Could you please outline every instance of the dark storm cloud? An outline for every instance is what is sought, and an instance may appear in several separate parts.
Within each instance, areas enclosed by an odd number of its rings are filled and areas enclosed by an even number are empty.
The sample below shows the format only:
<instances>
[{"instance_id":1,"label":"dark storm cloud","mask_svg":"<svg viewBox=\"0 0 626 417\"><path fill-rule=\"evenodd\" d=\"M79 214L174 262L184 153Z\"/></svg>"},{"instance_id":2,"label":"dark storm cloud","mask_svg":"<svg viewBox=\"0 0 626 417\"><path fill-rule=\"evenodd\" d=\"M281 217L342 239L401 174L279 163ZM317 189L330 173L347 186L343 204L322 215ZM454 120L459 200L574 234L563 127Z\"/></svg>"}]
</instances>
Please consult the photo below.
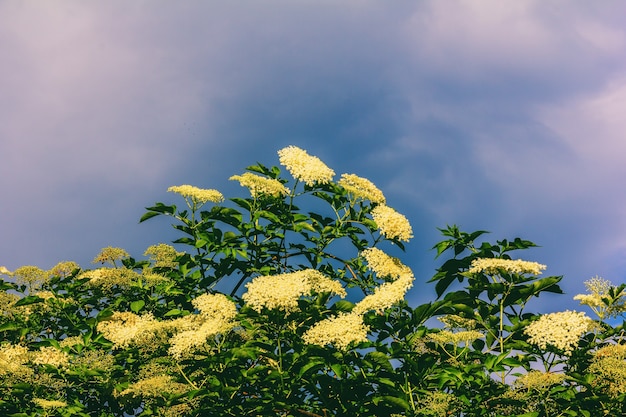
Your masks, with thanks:
<instances>
[{"instance_id":1,"label":"dark storm cloud","mask_svg":"<svg viewBox=\"0 0 626 417\"><path fill-rule=\"evenodd\" d=\"M385 191L391 204L411 219L417 232L408 256L421 281L428 279L435 264L428 249L438 238L436 228L456 222L466 229L491 229L494 239L521 235L544 246L531 254L549 265L549 273L568 275L568 290L582 291L582 281L597 273L615 281L623 280L626 195L620 189L626 170L620 160L626 152L621 114L626 98L626 39L621 2L588 3L527 1L513 3L460 1L448 2L322 2L61 2L52 4L0 3L0 43L6 59L0 69L0 128L2 237L0 263L13 268L25 263L49 267L61 259L73 258L85 266L103 245L124 246L136 255L150 244L169 239L167 222L136 225L144 206L173 197L164 191L171 185L185 183L232 192L242 191L227 178L253 163L277 164L276 150L293 143L322 158L338 172L353 172L369 178ZM416 286L413 297L419 299L424 286Z\"/></svg>"}]
</instances>

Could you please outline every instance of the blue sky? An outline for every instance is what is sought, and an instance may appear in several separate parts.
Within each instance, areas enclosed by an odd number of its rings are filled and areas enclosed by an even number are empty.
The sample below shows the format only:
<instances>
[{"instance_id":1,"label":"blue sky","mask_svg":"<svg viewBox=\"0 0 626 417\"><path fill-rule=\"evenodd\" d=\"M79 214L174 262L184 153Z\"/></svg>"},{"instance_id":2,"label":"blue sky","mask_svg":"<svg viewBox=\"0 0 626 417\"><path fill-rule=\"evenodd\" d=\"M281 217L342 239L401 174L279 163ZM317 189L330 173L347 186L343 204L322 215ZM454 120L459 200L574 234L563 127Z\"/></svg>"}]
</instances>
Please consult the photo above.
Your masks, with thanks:
<instances>
[{"instance_id":1,"label":"blue sky","mask_svg":"<svg viewBox=\"0 0 626 417\"><path fill-rule=\"evenodd\" d=\"M565 296L540 300L539 308L551 311L577 307L570 297L585 290L582 282L597 274L616 283L624 282L626 273L626 137L626 5L620 1L585 2L579 1L367 1L93 1L24 2L0 0L0 156L0 264L12 269L26 264L48 268L62 260L73 260L86 267L103 246L121 246L139 258L147 246L173 238L167 222L137 223L145 208L157 201L176 202L166 187L186 183L242 196L243 189L227 179L255 161L277 165L276 150L291 144L308 150L339 172L352 172L370 179L385 192L389 204L409 217L416 235L401 258L416 272L417 282L408 297L416 302L433 299L433 285L424 285L438 264L430 248L440 239L436 228L457 223L465 231L490 230L492 240L520 236L542 246L519 255L549 265L546 274L564 275Z\"/></svg>"}]
</instances>

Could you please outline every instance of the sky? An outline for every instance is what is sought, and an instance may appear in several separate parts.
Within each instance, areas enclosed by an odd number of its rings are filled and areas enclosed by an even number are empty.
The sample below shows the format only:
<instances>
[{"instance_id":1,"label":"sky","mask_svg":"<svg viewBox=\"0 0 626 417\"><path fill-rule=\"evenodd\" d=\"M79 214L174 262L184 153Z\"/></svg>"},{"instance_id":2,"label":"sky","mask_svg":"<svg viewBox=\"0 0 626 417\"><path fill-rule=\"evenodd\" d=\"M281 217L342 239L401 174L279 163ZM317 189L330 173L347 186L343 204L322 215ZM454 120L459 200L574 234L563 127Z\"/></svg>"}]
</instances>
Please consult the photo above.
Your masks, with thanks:
<instances>
[{"instance_id":1,"label":"sky","mask_svg":"<svg viewBox=\"0 0 626 417\"><path fill-rule=\"evenodd\" d=\"M0 0L0 264L12 270L24 264L50 268L60 261L73 260L86 269L103 246L123 247L138 259L149 245L175 239L168 222L155 219L139 224L144 208L156 202L181 203L166 189L172 185L188 184L221 190L227 197L247 195L230 177L255 162L278 166L277 150L293 144L318 157L338 173L353 173L370 179L385 193L389 205L409 217L415 234L405 253L393 253L414 269L417 283L407 296L412 305L434 299L434 285L426 283L440 264L431 248L441 238L437 229L455 223L464 231L487 230L489 241L522 237L541 246L512 255L549 265L544 275L563 275L564 296L538 298L538 310L583 309L570 298L585 291L583 282L596 275L618 284L626 281L626 116L626 5L623 1L502 0L338 1L193 1L125 0L48 2Z\"/></svg>"}]
</instances>

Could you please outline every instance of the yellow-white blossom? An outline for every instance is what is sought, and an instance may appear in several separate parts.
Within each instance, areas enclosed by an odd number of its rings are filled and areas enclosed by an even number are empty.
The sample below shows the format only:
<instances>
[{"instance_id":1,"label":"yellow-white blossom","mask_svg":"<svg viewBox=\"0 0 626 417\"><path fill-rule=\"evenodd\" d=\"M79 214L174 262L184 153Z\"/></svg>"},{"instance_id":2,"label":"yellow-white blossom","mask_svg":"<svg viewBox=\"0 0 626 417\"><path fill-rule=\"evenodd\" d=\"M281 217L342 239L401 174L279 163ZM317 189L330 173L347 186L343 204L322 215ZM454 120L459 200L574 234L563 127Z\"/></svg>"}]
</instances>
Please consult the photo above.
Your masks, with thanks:
<instances>
[{"instance_id":1,"label":"yellow-white blossom","mask_svg":"<svg viewBox=\"0 0 626 417\"><path fill-rule=\"evenodd\" d=\"M114 343L114 348L123 349L134 344L149 344L155 339L155 330L161 327L161 324L153 317L151 313L141 316L135 314L131 312L116 312L106 320L99 322L96 329L107 339Z\"/></svg>"},{"instance_id":2,"label":"yellow-white blossom","mask_svg":"<svg viewBox=\"0 0 626 417\"><path fill-rule=\"evenodd\" d=\"M582 336L596 328L596 323L583 312L568 311L544 314L539 319L530 323L523 332L529 336L528 341L533 344L544 350L549 346L553 347L564 352L565 355L571 355L574 348L576 348Z\"/></svg>"},{"instance_id":3,"label":"yellow-white blossom","mask_svg":"<svg viewBox=\"0 0 626 417\"><path fill-rule=\"evenodd\" d=\"M130 257L130 254L125 250L121 248L117 247L110 247L110 246L102 249L100 253L93 259L92 263L96 264L101 263L99 264L109 263L115 266L117 261Z\"/></svg>"},{"instance_id":4,"label":"yellow-white blossom","mask_svg":"<svg viewBox=\"0 0 626 417\"><path fill-rule=\"evenodd\" d=\"M307 185L312 186L316 183L326 184L333 180L334 171L324 164L319 158L310 155L304 150L295 146L288 146L278 151L280 164L284 166L291 174L296 179L302 181Z\"/></svg>"},{"instance_id":5,"label":"yellow-white blossom","mask_svg":"<svg viewBox=\"0 0 626 417\"><path fill-rule=\"evenodd\" d=\"M45 271L40 268L36 266L23 266L16 269L12 274L16 281L20 285L26 285L29 291L34 291L41 288L50 278L49 272Z\"/></svg>"},{"instance_id":6,"label":"yellow-white blossom","mask_svg":"<svg viewBox=\"0 0 626 417\"><path fill-rule=\"evenodd\" d=\"M596 376L592 383L613 398L616 398L626 393L626 345L622 344L611 344L601 348L596 352L588 371Z\"/></svg>"},{"instance_id":7,"label":"yellow-white blossom","mask_svg":"<svg viewBox=\"0 0 626 417\"><path fill-rule=\"evenodd\" d=\"M393 282L386 282L375 288L374 293L366 296L354 306L352 312L356 314L362 314L372 310L381 313L395 304L403 300L407 291L413 286L414 276L409 272L402 275Z\"/></svg>"},{"instance_id":8,"label":"yellow-white blossom","mask_svg":"<svg viewBox=\"0 0 626 417\"><path fill-rule=\"evenodd\" d=\"M59 400L51 400L40 398L33 398L33 403L34 403L38 406L44 409L49 409L62 408L67 406L67 402Z\"/></svg>"},{"instance_id":9,"label":"yellow-white blossom","mask_svg":"<svg viewBox=\"0 0 626 417\"><path fill-rule=\"evenodd\" d=\"M458 345L463 344L466 346L470 345L474 340L485 337L482 333L474 330L466 330L453 332L448 330L442 330L438 332L428 334L429 339L438 344L444 346L448 344Z\"/></svg>"},{"instance_id":10,"label":"yellow-white blossom","mask_svg":"<svg viewBox=\"0 0 626 417\"><path fill-rule=\"evenodd\" d=\"M561 373L547 372L543 372L535 370L532 370L521 376L515 381L514 386L517 389L534 390L544 391L552 386L561 384L566 379L566 375Z\"/></svg>"},{"instance_id":11,"label":"yellow-white blossom","mask_svg":"<svg viewBox=\"0 0 626 417\"><path fill-rule=\"evenodd\" d=\"M340 350L345 350L352 344L367 341L367 333L370 328L363 323L362 315L351 313L341 313L336 316L328 318L316 323L304 333L303 340L308 344L315 344L321 346L331 345Z\"/></svg>"},{"instance_id":12,"label":"yellow-white blossom","mask_svg":"<svg viewBox=\"0 0 626 417\"><path fill-rule=\"evenodd\" d=\"M626 293L623 289L615 298L609 306L603 299L610 298L609 294L611 290L616 288L611 282L597 276L592 278L584 283L587 289L591 293L587 294L579 294L573 297L575 301L578 300L580 304L589 306L599 318L601 320L610 317L616 317L625 312L626 312Z\"/></svg>"},{"instance_id":13,"label":"yellow-white blossom","mask_svg":"<svg viewBox=\"0 0 626 417\"><path fill-rule=\"evenodd\" d=\"M99 287L106 290L110 290L115 287L128 287L140 280L140 274L132 270L124 268L98 268L98 269L86 271L80 274L78 278L82 279L87 278L89 279L88 284L94 287Z\"/></svg>"},{"instance_id":14,"label":"yellow-white blossom","mask_svg":"<svg viewBox=\"0 0 626 417\"><path fill-rule=\"evenodd\" d=\"M144 256L149 256L152 261L154 262L153 267L162 267L173 268L177 266L176 257L183 255L183 252L178 252L173 246L163 243L159 243L161 244L152 245L148 247L144 253Z\"/></svg>"},{"instance_id":15,"label":"yellow-white blossom","mask_svg":"<svg viewBox=\"0 0 626 417\"><path fill-rule=\"evenodd\" d=\"M355 197L370 201L376 204L385 204L386 200L384 195L370 180L358 176L354 174L342 174L341 179L337 182L341 186Z\"/></svg>"},{"instance_id":16,"label":"yellow-white blossom","mask_svg":"<svg viewBox=\"0 0 626 417\"><path fill-rule=\"evenodd\" d=\"M301 297L310 295L314 292L320 293L325 292L345 297L346 293L340 282L331 279L325 276L319 271L312 269L307 269L294 272L271 276L258 276L246 285L247 292L243 294L242 298L250 307L259 312L264 308L273 309L278 309L287 312L296 310L298 306L298 301Z\"/></svg>"},{"instance_id":17,"label":"yellow-white blossom","mask_svg":"<svg viewBox=\"0 0 626 417\"><path fill-rule=\"evenodd\" d=\"M41 364L50 365L59 368L67 366L69 363L69 356L66 352L62 351L50 346L46 347L41 347L39 351L31 352L32 357L31 362L35 364Z\"/></svg>"},{"instance_id":18,"label":"yellow-white blossom","mask_svg":"<svg viewBox=\"0 0 626 417\"><path fill-rule=\"evenodd\" d=\"M0 266L0 275L12 275L11 271L10 271L4 266Z\"/></svg>"},{"instance_id":19,"label":"yellow-white blossom","mask_svg":"<svg viewBox=\"0 0 626 417\"><path fill-rule=\"evenodd\" d=\"M369 268L380 277L389 277L393 279L397 279L404 274L410 274L411 272L409 267L401 263L401 261L397 258L390 256L383 251L377 248L367 248L361 252L361 256L363 256L367 262Z\"/></svg>"},{"instance_id":20,"label":"yellow-white blossom","mask_svg":"<svg viewBox=\"0 0 626 417\"><path fill-rule=\"evenodd\" d=\"M183 393L186 389L186 385L175 381L174 377L167 375L158 375L143 379L142 379L132 384L126 389L119 394L123 396L128 395L135 397L148 398L165 398L164 394L176 394Z\"/></svg>"},{"instance_id":21,"label":"yellow-white blossom","mask_svg":"<svg viewBox=\"0 0 626 417\"><path fill-rule=\"evenodd\" d=\"M29 353L28 348L22 345L4 344L0 344L0 375L16 373L24 365L29 362Z\"/></svg>"},{"instance_id":22,"label":"yellow-white blossom","mask_svg":"<svg viewBox=\"0 0 626 417\"><path fill-rule=\"evenodd\" d=\"M214 189L203 189L190 185L182 185L169 187L167 191L176 193L182 196L187 200L191 207L196 208L206 203L207 202L220 203L224 201L223 194Z\"/></svg>"},{"instance_id":23,"label":"yellow-white blossom","mask_svg":"<svg viewBox=\"0 0 626 417\"><path fill-rule=\"evenodd\" d=\"M516 260L493 258L477 258L472 261L470 269L467 271L470 273L484 273L488 275L497 275L501 273L518 274L527 274L538 275L542 273L541 271L546 269L546 265L543 265L536 262L526 261L520 259Z\"/></svg>"},{"instance_id":24,"label":"yellow-white blossom","mask_svg":"<svg viewBox=\"0 0 626 417\"><path fill-rule=\"evenodd\" d=\"M63 277L67 277L76 270L81 268L76 262L70 261L63 261L65 262L60 262L52 268L49 271L50 276Z\"/></svg>"},{"instance_id":25,"label":"yellow-white blossom","mask_svg":"<svg viewBox=\"0 0 626 417\"><path fill-rule=\"evenodd\" d=\"M413 236L412 228L407 218L403 215L399 213L394 209L388 206L381 204L374 208L371 213L374 221L378 227L382 235L389 239L396 239L400 241L409 241Z\"/></svg>"},{"instance_id":26,"label":"yellow-white blossom","mask_svg":"<svg viewBox=\"0 0 626 417\"><path fill-rule=\"evenodd\" d=\"M248 188L253 198L263 195L277 197L285 196L289 194L289 189L276 179L265 177L248 172L241 175L235 175L230 177L229 179L238 181L241 186Z\"/></svg>"}]
</instances>

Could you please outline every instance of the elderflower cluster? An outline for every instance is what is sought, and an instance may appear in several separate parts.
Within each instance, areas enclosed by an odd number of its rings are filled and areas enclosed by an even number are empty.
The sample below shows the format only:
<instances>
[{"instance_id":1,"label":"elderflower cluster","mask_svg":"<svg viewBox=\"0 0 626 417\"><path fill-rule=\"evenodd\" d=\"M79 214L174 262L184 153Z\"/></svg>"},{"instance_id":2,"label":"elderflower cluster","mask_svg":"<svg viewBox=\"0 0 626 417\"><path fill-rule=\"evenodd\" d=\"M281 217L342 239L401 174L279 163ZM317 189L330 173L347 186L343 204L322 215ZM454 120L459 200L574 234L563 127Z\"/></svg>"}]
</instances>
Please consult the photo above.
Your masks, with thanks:
<instances>
[{"instance_id":1,"label":"elderflower cluster","mask_svg":"<svg viewBox=\"0 0 626 417\"><path fill-rule=\"evenodd\" d=\"M238 181L241 186L248 188L252 197L256 198L263 195L275 197L281 197L289 194L289 189L286 187L279 181L275 179L265 177L248 172L244 173L245 174L232 176L228 179Z\"/></svg>"},{"instance_id":2,"label":"elderflower cluster","mask_svg":"<svg viewBox=\"0 0 626 417\"><path fill-rule=\"evenodd\" d=\"M314 292L320 293L327 292L342 297L346 297L346 292L339 281L333 280L325 276L319 271L312 269L307 269L294 272L271 276L258 276L246 285L247 292L241 297L249 306L258 312L261 312L263 308L274 309L290 312L296 310L298 306L298 301L301 297L310 295Z\"/></svg>"},{"instance_id":3,"label":"elderflower cluster","mask_svg":"<svg viewBox=\"0 0 626 417\"><path fill-rule=\"evenodd\" d=\"M601 348L596 352L589 368L589 372L597 376L593 381L593 384L613 398L618 397L626 392L626 345L622 344L611 344Z\"/></svg>"},{"instance_id":4,"label":"elderflower cluster","mask_svg":"<svg viewBox=\"0 0 626 417\"><path fill-rule=\"evenodd\" d=\"M200 311L200 314L189 315L169 322L165 324L169 329L177 332L169 339L170 347L168 351L174 358L179 359L184 356L192 353L198 348L205 345L210 338L226 333L236 326L235 318L237 314L235 303L222 294L205 294L198 297L192 301L193 305Z\"/></svg>"},{"instance_id":5,"label":"elderflower cluster","mask_svg":"<svg viewBox=\"0 0 626 417\"><path fill-rule=\"evenodd\" d=\"M591 293L587 294L579 294L573 297L574 300L578 300L580 304L589 306L599 318L601 320L610 317L616 317L625 312L626 312L626 292L623 291L617 295L616 299L611 301L610 305L604 302L604 299L607 299L611 290L616 288L611 282L597 276L592 278L584 283L587 289Z\"/></svg>"},{"instance_id":6,"label":"elderflower cluster","mask_svg":"<svg viewBox=\"0 0 626 417\"><path fill-rule=\"evenodd\" d=\"M0 345L0 375L7 374L13 374L18 373L21 369L29 360L29 352L27 347L20 345L14 345L9 343Z\"/></svg>"},{"instance_id":7,"label":"elderflower cluster","mask_svg":"<svg viewBox=\"0 0 626 417\"><path fill-rule=\"evenodd\" d=\"M408 242L413 236L412 228L407 218L403 215L399 213L394 209L382 204L375 207L371 212L373 220L377 225L382 235L389 239L396 239L400 241Z\"/></svg>"},{"instance_id":8,"label":"elderflower cluster","mask_svg":"<svg viewBox=\"0 0 626 417\"><path fill-rule=\"evenodd\" d=\"M76 270L81 268L76 262L70 261L65 261L59 263L52 268L51 268L49 272L51 276L60 277L67 277L72 274Z\"/></svg>"},{"instance_id":9,"label":"elderflower cluster","mask_svg":"<svg viewBox=\"0 0 626 417\"><path fill-rule=\"evenodd\" d=\"M59 368L68 366L69 362L69 356L66 352L62 351L50 346L46 347L41 347L39 351L33 352L31 353L32 357L31 362L37 364L50 365Z\"/></svg>"},{"instance_id":10,"label":"elderflower cluster","mask_svg":"<svg viewBox=\"0 0 626 417\"><path fill-rule=\"evenodd\" d=\"M407 292L413 285L414 276L409 272L402 274L399 278L392 282L386 282L375 288L374 293L368 295L355 305L352 311L357 314L363 314L372 310L378 313L381 313L395 304L403 300Z\"/></svg>"},{"instance_id":11,"label":"elderflower cluster","mask_svg":"<svg viewBox=\"0 0 626 417\"><path fill-rule=\"evenodd\" d=\"M515 381L514 386L516 389L533 390L545 390L555 385L561 384L565 380L566 374L549 372L543 372L535 370L532 370L521 376Z\"/></svg>"},{"instance_id":12,"label":"elderflower cluster","mask_svg":"<svg viewBox=\"0 0 626 417\"><path fill-rule=\"evenodd\" d=\"M101 264L109 263L115 266L117 261L130 257L130 254L125 250L121 248L115 247L106 247L101 250L101 252L93 259L92 263L96 264L100 263Z\"/></svg>"},{"instance_id":13,"label":"elderflower cluster","mask_svg":"<svg viewBox=\"0 0 626 417\"><path fill-rule=\"evenodd\" d=\"M144 256L148 256L154 262L153 267L173 268L179 264L175 261L177 257L183 255L183 252L178 252L173 246L163 243L159 243L161 244L152 245L148 247L144 253Z\"/></svg>"},{"instance_id":14,"label":"elderflower cluster","mask_svg":"<svg viewBox=\"0 0 626 417\"><path fill-rule=\"evenodd\" d=\"M33 403L34 403L38 406L44 409L51 409L62 408L67 406L67 402L59 400L51 400L40 398L33 398Z\"/></svg>"},{"instance_id":15,"label":"elderflower cluster","mask_svg":"<svg viewBox=\"0 0 626 417\"><path fill-rule=\"evenodd\" d=\"M363 256L367 262L369 268L380 277L389 277L393 279L397 279L404 274L411 273L410 269L397 258L388 255L378 248L367 248L361 252L361 256Z\"/></svg>"},{"instance_id":16,"label":"elderflower cluster","mask_svg":"<svg viewBox=\"0 0 626 417\"><path fill-rule=\"evenodd\" d=\"M386 204L386 199L383 193L369 180L358 176L354 174L342 174L341 178L337 183L341 186L355 197L370 201L376 204Z\"/></svg>"},{"instance_id":17,"label":"elderflower cluster","mask_svg":"<svg viewBox=\"0 0 626 417\"><path fill-rule=\"evenodd\" d=\"M172 186L167 189L167 191L176 193L182 196L186 199L191 202L191 206L194 207L205 204L207 202L220 203L224 201L223 194L214 189L203 189L190 185L182 185L178 186Z\"/></svg>"},{"instance_id":18,"label":"elderflower cluster","mask_svg":"<svg viewBox=\"0 0 626 417\"><path fill-rule=\"evenodd\" d=\"M316 183L325 184L332 181L335 172L322 162L319 158L310 155L304 150L295 146L289 146L278 151L280 164L284 166L291 174L296 179L302 181L308 186L312 186Z\"/></svg>"},{"instance_id":19,"label":"elderflower cluster","mask_svg":"<svg viewBox=\"0 0 626 417\"><path fill-rule=\"evenodd\" d=\"M179 394L185 392L186 388L186 385L175 381L174 377L167 375L160 375L142 379L132 384L126 389L119 394L123 396L129 395L133 397L152 398L163 398L165 394Z\"/></svg>"},{"instance_id":20,"label":"elderflower cluster","mask_svg":"<svg viewBox=\"0 0 626 417\"><path fill-rule=\"evenodd\" d=\"M528 342L533 344L544 350L549 346L553 347L564 352L565 355L570 355L583 335L595 329L596 325L594 321L586 316L584 312L569 311L551 313L542 315L539 319L529 324L523 332L529 336Z\"/></svg>"},{"instance_id":21,"label":"elderflower cluster","mask_svg":"<svg viewBox=\"0 0 626 417\"><path fill-rule=\"evenodd\" d=\"M424 416L439 417L447 417L453 414L458 407L459 399L453 394L440 391L434 391L428 392L419 400L420 411Z\"/></svg>"},{"instance_id":22,"label":"elderflower cluster","mask_svg":"<svg viewBox=\"0 0 626 417\"><path fill-rule=\"evenodd\" d=\"M497 275L503 272L510 274L525 274L540 275L542 270L546 270L546 265L543 265L536 262L495 258L477 258L472 261L470 269L467 271L470 273L484 273L490 275Z\"/></svg>"},{"instance_id":23,"label":"elderflower cluster","mask_svg":"<svg viewBox=\"0 0 626 417\"><path fill-rule=\"evenodd\" d=\"M444 346L449 344L456 345L463 344L468 347L474 340L485 337L481 332L474 330L466 330L453 332L448 330L442 330L435 333L428 334L429 339L438 344Z\"/></svg>"},{"instance_id":24,"label":"elderflower cluster","mask_svg":"<svg viewBox=\"0 0 626 417\"><path fill-rule=\"evenodd\" d=\"M154 341L155 337L155 331L161 327L160 322L154 319L151 313L141 316L135 314L131 312L115 312L112 316L105 320L98 323L97 329L105 338L114 343L114 348L121 349L127 348L132 344L148 344Z\"/></svg>"},{"instance_id":25,"label":"elderflower cluster","mask_svg":"<svg viewBox=\"0 0 626 417\"><path fill-rule=\"evenodd\" d=\"M12 274L16 281L18 285L23 285L27 286L29 291L34 291L41 288L48 281L50 277L50 273L36 266L23 266L16 269Z\"/></svg>"},{"instance_id":26,"label":"elderflower cluster","mask_svg":"<svg viewBox=\"0 0 626 417\"><path fill-rule=\"evenodd\" d=\"M103 289L109 291L115 287L129 287L133 282L138 282L140 278L140 274L132 270L124 268L101 268L93 270L85 271L79 275L78 279L89 279L88 284L93 287L98 287Z\"/></svg>"},{"instance_id":27,"label":"elderflower cluster","mask_svg":"<svg viewBox=\"0 0 626 417\"><path fill-rule=\"evenodd\" d=\"M362 316L352 313L341 313L336 316L328 318L316 323L304 333L303 340L308 344L315 344L321 346L325 346L329 344L340 350L346 350L352 343L367 342L367 334L370 328L363 323Z\"/></svg>"}]
</instances>

